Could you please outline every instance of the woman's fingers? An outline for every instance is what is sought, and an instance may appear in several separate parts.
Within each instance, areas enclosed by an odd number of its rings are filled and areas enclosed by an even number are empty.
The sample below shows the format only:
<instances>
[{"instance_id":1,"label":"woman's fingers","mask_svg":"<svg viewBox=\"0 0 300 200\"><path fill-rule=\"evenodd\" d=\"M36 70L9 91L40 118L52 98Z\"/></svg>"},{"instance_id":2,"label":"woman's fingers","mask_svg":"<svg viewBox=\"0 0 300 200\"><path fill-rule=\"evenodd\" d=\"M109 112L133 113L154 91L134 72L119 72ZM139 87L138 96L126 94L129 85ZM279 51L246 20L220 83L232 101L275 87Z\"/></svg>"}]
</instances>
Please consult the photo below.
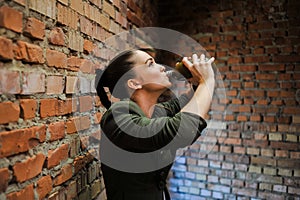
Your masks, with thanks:
<instances>
[{"instance_id":1,"label":"woman's fingers","mask_svg":"<svg viewBox=\"0 0 300 200\"><path fill-rule=\"evenodd\" d=\"M205 56L206 55L202 54L200 56L200 61L201 63L205 62Z\"/></svg>"},{"instance_id":2,"label":"woman's fingers","mask_svg":"<svg viewBox=\"0 0 300 200\"><path fill-rule=\"evenodd\" d=\"M213 57L211 57L207 62L207 63L212 64L214 62L215 58Z\"/></svg>"},{"instance_id":3,"label":"woman's fingers","mask_svg":"<svg viewBox=\"0 0 300 200\"><path fill-rule=\"evenodd\" d=\"M185 56L182 60L183 63L186 67L191 68L193 67L193 63L189 61L190 60L186 57Z\"/></svg>"},{"instance_id":4,"label":"woman's fingers","mask_svg":"<svg viewBox=\"0 0 300 200\"><path fill-rule=\"evenodd\" d=\"M199 61L197 54L193 54L192 57L193 64L196 65L200 62Z\"/></svg>"}]
</instances>

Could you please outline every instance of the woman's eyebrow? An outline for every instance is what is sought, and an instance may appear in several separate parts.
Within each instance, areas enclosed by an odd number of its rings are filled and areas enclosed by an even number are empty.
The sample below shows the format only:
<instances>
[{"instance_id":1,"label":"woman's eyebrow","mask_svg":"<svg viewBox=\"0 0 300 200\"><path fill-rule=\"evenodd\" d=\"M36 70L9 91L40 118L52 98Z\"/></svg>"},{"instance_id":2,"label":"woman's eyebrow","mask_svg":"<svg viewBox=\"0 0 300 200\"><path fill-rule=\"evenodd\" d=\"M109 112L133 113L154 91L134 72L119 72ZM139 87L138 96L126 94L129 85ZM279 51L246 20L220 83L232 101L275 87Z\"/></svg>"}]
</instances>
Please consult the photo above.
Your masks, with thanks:
<instances>
[{"instance_id":1,"label":"woman's eyebrow","mask_svg":"<svg viewBox=\"0 0 300 200\"><path fill-rule=\"evenodd\" d=\"M152 58L148 58L145 62L145 64L150 60L155 60Z\"/></svg>"}]
</instances>

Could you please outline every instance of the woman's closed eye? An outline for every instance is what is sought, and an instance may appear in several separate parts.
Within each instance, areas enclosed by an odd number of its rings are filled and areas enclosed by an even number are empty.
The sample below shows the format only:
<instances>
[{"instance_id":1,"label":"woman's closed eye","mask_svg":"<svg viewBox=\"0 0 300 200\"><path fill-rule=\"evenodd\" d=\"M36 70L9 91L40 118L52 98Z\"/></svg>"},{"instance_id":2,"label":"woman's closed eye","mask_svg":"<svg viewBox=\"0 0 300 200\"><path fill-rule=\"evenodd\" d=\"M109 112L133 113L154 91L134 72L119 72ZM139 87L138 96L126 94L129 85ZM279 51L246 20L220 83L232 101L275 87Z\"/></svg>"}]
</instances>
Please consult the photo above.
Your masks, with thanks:
<instances>
[{"instance_id":1,"label":"woman's closed eye","mask_svg":"<svg viewBox=\"0 0 300 200\"><path fill-rule=\"evenodd\" d=\"M148 67L150 67L154 66L155 62L153 61L149 61L148 63Z\"/></svg>"}]
</instances>

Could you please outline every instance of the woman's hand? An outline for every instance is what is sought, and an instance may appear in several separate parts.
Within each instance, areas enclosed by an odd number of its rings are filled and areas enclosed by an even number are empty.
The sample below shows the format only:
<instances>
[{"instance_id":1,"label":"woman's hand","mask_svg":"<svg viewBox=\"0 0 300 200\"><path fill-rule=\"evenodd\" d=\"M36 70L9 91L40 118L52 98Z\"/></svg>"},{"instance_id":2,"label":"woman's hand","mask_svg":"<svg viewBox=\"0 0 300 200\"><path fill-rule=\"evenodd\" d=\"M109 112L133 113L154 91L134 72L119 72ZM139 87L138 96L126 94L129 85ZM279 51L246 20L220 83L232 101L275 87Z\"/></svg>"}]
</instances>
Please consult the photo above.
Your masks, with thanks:
<instances>
[{"instance_id":1,"label":"woman's hand","mask_svg":"<svg viewBox=\"0 0 300 200\"><path fill-rule=\"evenodd\" d=\"M214 57L212 57L208 60L205 59L205 55L201 53L200 60L196 54L193 54L192 57L192 61L193 62L189 61L187 57L184 57L182 61L185 66L189 69L193 76L193 77L188 80L192 83L192 84L197 86L199 84L205 82L210 79L214 79L214 72L212 68L212 64L214 61L215 60Z\"/></svg>"},{"instance_id":2,"label":"woman's hand","mask_svg":"<svg viewBox=\"0 0 300 200\"><path fill-rule=\"evenodd\" d=\"M197 55L193 54L192 58L192 62L191 62L186 58L182 59L183 64L190 70L193 76L190 80L194 83L193 84L197 83L199 84L196 90L195 91L193 96L189 102L189 103L184 106L181 111L184 112L188 112L193 113L202 117L203 118L205 117L210 108L210 104L211 104L214 91L215 81L214 76L214 72L212 68L212 63L215 59L213 57L206 61L205 58L204 54L201 55L199 60Z\"/></svg>"}]
</instances>

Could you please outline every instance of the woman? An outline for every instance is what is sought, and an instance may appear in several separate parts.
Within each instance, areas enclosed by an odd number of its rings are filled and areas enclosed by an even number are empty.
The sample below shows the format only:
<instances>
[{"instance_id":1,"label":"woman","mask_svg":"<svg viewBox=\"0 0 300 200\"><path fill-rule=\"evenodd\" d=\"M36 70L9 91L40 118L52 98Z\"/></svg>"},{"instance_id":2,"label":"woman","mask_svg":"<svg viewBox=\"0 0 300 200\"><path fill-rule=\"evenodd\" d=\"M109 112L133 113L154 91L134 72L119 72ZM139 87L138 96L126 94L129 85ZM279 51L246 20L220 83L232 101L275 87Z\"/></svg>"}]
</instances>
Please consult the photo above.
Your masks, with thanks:
<instances>
[{"instance_id":1,"label":"woman","mask_svg":"<svg viewBox=\"0 0 300 200\"><path fill-rule=\"evenodd\" d=\"M194 77L190 81L198 84L197 88L194 93L186 94L166 102L158 103L158 99L171 85L164 66L157 64L151 55L141 50L133 50L124 52L112 60L104 71L97 71L97 82L96 89L102 103L107 109L102 118L100 123L103 133L100 146L101 166L108 200L166 200L170 199L166 184L166 180L174 158L176 150L187 146L194 142L200 135L206 124L204 117L210 108L215 81L211 64L214 58L205 61L205 56L201 54L200 59L195 53L192 57L192 61L185 57L182 62L191 72ZM112 105L103 87L108 87L114 97L122 99Z\"/></svg>"}]
</instances>

